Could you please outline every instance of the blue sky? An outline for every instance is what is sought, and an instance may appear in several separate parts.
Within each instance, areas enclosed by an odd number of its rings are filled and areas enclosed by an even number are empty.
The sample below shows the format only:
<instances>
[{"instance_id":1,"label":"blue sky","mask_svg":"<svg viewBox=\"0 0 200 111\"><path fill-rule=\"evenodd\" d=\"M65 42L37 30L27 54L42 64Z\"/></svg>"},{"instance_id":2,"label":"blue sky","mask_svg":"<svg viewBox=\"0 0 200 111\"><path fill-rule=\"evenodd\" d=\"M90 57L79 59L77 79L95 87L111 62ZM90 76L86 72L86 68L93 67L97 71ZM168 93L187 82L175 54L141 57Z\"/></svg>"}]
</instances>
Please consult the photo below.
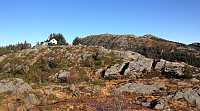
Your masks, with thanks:
<instances>
[{"instance_id":1,"label":"blue sky","mask_svg":"<svg viewBox=\"0 0 200 111\"><path fill-rule=\"evenodd\" d=\"M34 45L37 41L41 41L46 40L50 33L62 33L66 39L70 44L76 36L83 37L90 35L103 34L107 33L116 34L133 34L137 36L141 36L147 34L152 34L159 37L169 40L180 42L188 44L194 42L200 42L200 0L0 0L0 46L4 46L10 44L15 44L19 42L23 42L26 40Z\"/></svg>"}]
</instances>

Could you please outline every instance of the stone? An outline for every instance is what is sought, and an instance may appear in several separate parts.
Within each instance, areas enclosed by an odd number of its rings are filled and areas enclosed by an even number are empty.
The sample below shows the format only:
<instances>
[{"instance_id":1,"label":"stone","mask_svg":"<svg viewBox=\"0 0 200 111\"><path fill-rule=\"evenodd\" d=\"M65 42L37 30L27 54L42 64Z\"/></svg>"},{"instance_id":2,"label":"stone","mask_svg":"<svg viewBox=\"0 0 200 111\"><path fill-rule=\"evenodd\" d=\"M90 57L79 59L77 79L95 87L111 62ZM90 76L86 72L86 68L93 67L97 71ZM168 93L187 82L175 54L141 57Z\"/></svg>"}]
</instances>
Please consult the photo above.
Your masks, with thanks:
<instances>
[{"instance_id":1,"label":"stone","mask_svg":"<svg viewBox=\"0 0 200 111\"><path fill-rule=\"evenodd\" d=\"M25 54L27 55L31 53L32 51L33 54L37 54L39 51L39 49L26 49L25 52L26 50Z\"/></svg>"},{"instance_id":2,"label":"stone","mask_svg":"<svg viewBox=\"0 0 200 111\"><path fill-rule=\"evenodd\" d=\"M38 102L37 99L36 99L34 94L29 94L29 97L24 99L24 102L27 103L34 104Z\"/></svg>"},{"instance_id":3,"label":"stone","mask_svg":"<svg viewBox=\"0 0 200 111\"><path fill-rule=\"evenodd\" d=\"M12 64L8 63L6 64L5 64L3 68L5 68L10 67L10 65Z\"/></svg>"},{"instance_id":4,"label":"stone","mask_svg":"<svg viewBox=\"0 0 200 111\"><path fill-rule=\"evenodd\" d=\"M146 58L139 58L139 59L131 61L126 61L121 64L114 64L116 65L109 67L111 68L106 69L104 74L102 75L107 76L111 74L115 74L120 73L121 75L125 75L129 73L133 75L138 75L142 73L142 71L147 70L147 71L151 69L153 61L152 59Z\"/></svg>"},{"instance_id":5,"label":"stone","mask_svg":"<svg viewBox=\"0 0 200 111\"><path fill-rule=\"evenodd\" d=\"M200 95L199 97L200 91L200 87L196 87L194 88L187 88L176 92L172 97L174 99L184 98L186 100L190 103L193 104L198 107L200 106Z\"/></svg>"},{"instance_id":6,"label":"stone","mask_svg":"<svg viewBox=\"0 0 200 111\"><path fill-rule=\"evenodd\" d=\"M51 90L55 90L53 89L60 88L62 90L66 88L70 88L69 87L68 85L62 86L54 86L50 85L45 87L47 90L49 88Z\"/></svg>"},{"instance_id":7,"label":"stone","mask_svg":"<svg viewBox=\"0 0 200 111\"><path fill-rule=\"evenodd\" d=\"M73 93L76 89L77 88L73 85L71 86L69 86L70 91L73 91Z\"/></svg>"},{"instance_id":8,"label":"stone","mask_svg":"<svg viewBox=\"0 0 200 111\"><path fill-rule=\"evenodd\" d=\"M165 60L161 59L158 61L156 61L154 69L160 69L164 66L165 62Z\"/></svg>"},{"instance_id":9,"label":"stone","mask_svg":"<svg viewBox=\"0 0 200 111\"><path fill-rule=\"evenodd\" d=\"M154 100L150 103L150 107L153 109L159 110L164 108L165 104L164 106L165 100L163 98L159 98L159 99Z\"/></svg>"},{"instance_id":10,"label":"stone","mask_svg":"<svg viewBox=\"0 0 200 111\"><path fill-rule=\"evenodd\" d=\"M6 55L2 55L4 56L0 56L0 62L2 62L6 57Z\"/></svg>"},{"instance_id":11,"label":"stone","mask_svg":"<svg viewBox=\"0 0 200 111\"><path fill-rule=\"evenodd\" d=\"M138 58L140 59L131 61L129 66L130 68L130 73L135 72L141 72L145 70L148 71L151 69L153 62L153 60L148 58Z\"/></svg>"},{"instance_id":12,"label":"stone","mask_svg":"<svg viewBox=\"0 0 200 111\"><path fill-rule=\"evenodd\" d=\"M142 83L128 83L126 84L121 86L117 88L114 92L117 96L118 95L124 91L131 92L137 92L143 94L152 94L154 91L159 90L162 88L166 89L166 88L164 83L156 83L149 85L145 85Z\"/></svg>"},{"instance_id":13,"label":"stone","mask_svg":"<svg viewBox=\"0 0 200 111\"><path fill-rule=\"evenodd\" d=\"M188 86L188 85L192 86L192 84L183 82L177 82L178 85L183 86Z\"/></svg>"},{"instance_id":14,"label":"stone","mask_svg":"<svg viewBox=\"0 0 200 111\"><path fill-rule=\"evenodd\" d=\"M150 105L150 103L148 102L142 102L142 106L149 107Z\"/></svg>"},{"instance_id":15,"label":"stone","mask_svg":"<svg viewBox=\"0 0 200 111\"><path fill-rule=\"evenodd\" d=\"M120 72L120 69L122 69L119 64L114 64L116 65L109 67L111 68L106 69L104 74L101 75L106 76L107 76L111 74L115 74ZM121 64L121 66L122 66L122 65Z\"/></svg>"},{"instance_id":16,"label":"stone","mask_svg":"<svg viewBox=\"0 0 200 111\"><path fill-rule=\"evenodd\" d=\"M172 62L166 61L165 64L165 66L170 67L176 67L181 68L185 67L185 64L183 64L176 62Z\"/></svg>"},{"instance_id":17,"label":"stone","mask_svg":"<svg viewBox=\"0 0 200 111\"><path fill-rule=\"evenodd\" d=\"M85 87L83 90L87 92L88 91L89 92L96 93L100 90L97 88L89 87Z\"/></svg>"},{"instance_id":18,"label":"stone","mask_svg":"<svg viewBox=\"0 0 200 111\"><path fill-rule=\"evenodd\" d=\"M191 78L193 79L189 79L194 82L199 82L199 80L195 78Z\"/></svg>"},{"instance_id":19,"label":"stone","mask_svg":"<svg viewBox=\"0 0 200 111\"><path fill-rule=\"evenodd\" d=\"M21 94L32 89L31 86L25 83L24 82L22 79L16 78L8 78L10 79L6 79L0 80L0 93L2 93L10 91L12 96L13 95Z\"/></svg>"},{"instance_id":20,"label":"stone","mask_svg":"<svg viewBox=\"0 0 200 111\"><path fill-rule=\"evenodd\" d=\"M51 78L56 79L58 81L65 81L65 80L70 74L70 72L64 70L60 70L59 72L48 77Z\"/></svg>"},{"instance_id":21,"label":"stone","mask_svg":"<svg viewBox=\"0 0 200 111\"><path fill-rule=\"evenodd\" d=\"M99 69L95 72L95 76L97 74L101 74L103 70L104 69Z\"/></svg>"},{"instance_id":22,"label":"stone","mask_svg":"<svg viewBox=\"0 0 200 111\"><path fill-rule=\"evenodd\" d=\"M132 83L128 83L126 84L121 86L116 89L115 89L114 93L116 94L114 95L118 95L124 91L128 91L129 90L129 86L133 84Z\"/></svg>"},{"instance_id":23,"label":"stone","mask_svg":"<svg viewBox=\"0 0 200 111\"><path fill-rule=\"evenodd\" d=\"M153 77L152 79L154 80L155 79L159 79L159 77Z\"/></svg>"}]
</instances>

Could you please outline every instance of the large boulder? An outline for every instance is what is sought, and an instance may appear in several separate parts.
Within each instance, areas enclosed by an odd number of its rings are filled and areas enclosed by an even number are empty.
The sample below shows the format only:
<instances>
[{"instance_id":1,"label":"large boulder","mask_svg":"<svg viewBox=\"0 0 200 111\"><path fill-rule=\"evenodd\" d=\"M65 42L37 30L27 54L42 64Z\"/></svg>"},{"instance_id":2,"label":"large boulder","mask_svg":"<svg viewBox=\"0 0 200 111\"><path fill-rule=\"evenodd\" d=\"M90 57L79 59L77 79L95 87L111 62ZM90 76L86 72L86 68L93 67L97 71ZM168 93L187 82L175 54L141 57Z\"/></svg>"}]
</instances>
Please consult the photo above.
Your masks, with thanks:
<instances>
[{"instance_id":1,"label":"large boulder","mask_svg":"<svg viewBox=\"0 0 200 111\"><path fill-rule=\"evenodd\" d=\"M129 67L130 65L130 73L137 72L141 72L145 70L149 71L150 70L151 70L153 62L153 60L148 58L138 58L140 59L131 61Z\"/></svg>"},{"instance_id":2,"label":"large boulder","mask_svg":"<svg viewBox=\"0 0 200 111\"><path fill-rule=\"evenodd\" d=\"M9 78L11 79L6 79L0 80L0 93L2 93L10 91L12 96L13 95L21 94L32 89L31 86L25 83L24 82L22 79L16 78Z\"/></svg>"},{"instance_id":3,"label":"large boulder","mask_svg":"<svg viewBox=\"0 0 200 111\"><path fill-rule=\"evenodd\" d=\"M109 67L111 68L106 69L104 74L102 75L107 76L111 74L113 74L120 73L125 65L126 65L126 62L122 63L121 65L119 64L114 64L116 65Z\"/></svg>"},{"instance_id":4,"label":"large boulder","mask_svg":"<svg viewBox=\"0 0 200 111\"><path fill-rule=\"evenodd\" d=\"M121 73L119 74L124 75L128 74L139 75L143 72L141 71L147 70L147 71L151 70L152 65L153 61L152 59L146 58L138 58L137 60L127 61L126 61L121 64L116 64L105 70L105 74L102 75L107 76L111 74Z\"/></svg>"},{"instance_id":5,"label":"large boulder","mask_svg":"<svg viewBox=\"0 0 200 111\"><path fill-rule=\"evenodd\" d=\"M126 84L121 86L114 91L115 94L118 95L124 91L131 92L137 92L143 94L152 94L154 91L159 90L162 88L166 88L164 83L156 83L149 85L145 85L142 83L128 83Z\"/></svg>"},{"instance_id":6,"label":"large boulder","mask_svg":"<svg viewBox=\"0 0 200 111\"><path fill-rule=\"evenodd\" d=\"M200 87L197 87L193 88L188 88L178 91L173 95L173 99L176 99L183 98L189 102L190 103L195 105L196 106L200 107L200 95L199 97L200 93Z\"/></svg>"}]
</instances>

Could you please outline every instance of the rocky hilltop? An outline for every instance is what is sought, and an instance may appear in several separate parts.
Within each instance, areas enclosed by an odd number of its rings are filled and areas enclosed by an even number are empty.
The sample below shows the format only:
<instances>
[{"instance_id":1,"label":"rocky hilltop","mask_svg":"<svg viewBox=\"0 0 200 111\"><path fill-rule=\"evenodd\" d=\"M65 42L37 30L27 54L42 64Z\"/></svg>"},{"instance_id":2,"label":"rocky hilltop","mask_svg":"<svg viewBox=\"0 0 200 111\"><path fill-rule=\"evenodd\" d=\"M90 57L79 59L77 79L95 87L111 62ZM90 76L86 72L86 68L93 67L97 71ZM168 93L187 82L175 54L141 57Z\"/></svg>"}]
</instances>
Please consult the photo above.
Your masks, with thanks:
<instances>
[{"instance_id":1,"label":"rocky hilltop","mask_svg":"<svg viewBox=\"0 0 200 111\"><path fill-rule=\"evenodd\" d=\"M115 42L110 40L109 37L105 37L104 43L100 43L104 35L100 35L99 40L93 41L93 36L83 39L84 44L87 44L107 46L107 48L99 46L73 45L43 46L39 45L32 48L25 49L21 51L9 53L0 57L0 109L9 110L79 110L158 110L198 110L200 107L200 69L182 62L173 62L163 59L152 59L133 51L124 51L123 46L131 46L126 39L137 40L141 47L149 41L156 41L149 37L142 37L138 38L133 35L127 35L122 37L121 35L111 35L121 39L116 39ZM114 45L109 45L109 43L118 43L119 49Z\"/></svg>"},{"instance_id":2,"label":"rocky hilltop","mask_svg":"<svg viewBox=\"0 0 200 111\"><path fill-rule=\"evenodd\" d=\"M162 39L152 35L146 35L138 37L134 35L118 35L106 34L102 34L100 35L94 35L88 36L79 40L79 43L84 44L90 46L90 45L97 46L102 46L109 49L117 50L121 50L125 51L128 50L140 53L141 54L146 56L147 57L155 59L164 59L170 61L175 61L184 62L194 66L200 67L200 52L199 43L195 43L188 45L180 43L170 41Z\"/></svg>"}]
</instances>

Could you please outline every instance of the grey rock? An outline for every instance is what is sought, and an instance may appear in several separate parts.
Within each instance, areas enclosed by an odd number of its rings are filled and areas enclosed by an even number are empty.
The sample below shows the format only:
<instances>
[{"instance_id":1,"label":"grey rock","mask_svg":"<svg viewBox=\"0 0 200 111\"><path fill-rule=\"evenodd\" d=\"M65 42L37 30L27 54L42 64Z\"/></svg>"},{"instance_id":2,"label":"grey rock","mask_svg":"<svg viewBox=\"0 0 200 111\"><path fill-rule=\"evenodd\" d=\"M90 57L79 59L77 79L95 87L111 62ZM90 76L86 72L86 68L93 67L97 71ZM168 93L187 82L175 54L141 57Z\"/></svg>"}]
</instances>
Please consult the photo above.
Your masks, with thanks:
<instances>
[{"instance_id":1,"label":"grey rock","mask_svg":"<svg viewBox=\"0 0 200 111\"><path fill-rule=\"evenodd\" d=\"M34 104L38 102L37 99L36 99L34 94L29 94L29 97L24 99L24 102L27 103Z\"/></svg>"},{"instance_id":2,"label":"grey rock","mask_svg":"<svg viewBox=\"0 0 200 111\"><path fill-rule=\"evenodd\" d=\"M140 59L131 61L129 66L130 68L130 73L133 72L141 72L145 70L147 70L147 71L151 69L153 61L152 59L146 58L138 58Z\"/></svg>"},{"instance_id":3,"label":"grey rock","mask_svg":"<svg viewBox=\"0 0 200 111\"><path fill-rule=\"evenodd\" d=\"M95 75L98 74L102 73L103 69L98 69L95 73Z\"/></svg>"},{"instance_id":4,"label":"grey rock","mask_svg":"<svg viewBox=\"0 0 200 111\"><path fill-rule=\"evenodd\" d=\"M10 65L12 64L8 63L6 64L5 64L3 68L5 68L10 67Z\"/></svg>"},{"instance_id":5,"label":"grey rock","mask_svg":"<svg viewBox=\"0 0 200 111\"><path fill-rule=\"evenodd\" d=\"M197 87L193 88L187 88L176 92L172 97L174 99L185 98L189 103L193 104L198 107L200 106L200 95L199 97L200 91L200 87Z\"/></svg>"},{"instance_id":6,"label":"grey rock","mask_svg":"<svg viewBox=\"0 0 200 111\"><path fill-rule=\"evenodd\" d=\"M33 54L37 54L39 51L39 49L26 49L25 52L26 55L30 54L32 51Z\"/></svg>"},{"instance_id":7,"label":"grey rock","mask_svg":"<svg viewBox=\"0 0 200 111\"><path fill-rule=\"evenodd\" d=\"M166 61L165 64L165 66L170 67L177 67L182 68L186 65L184 64L183 64L176 62L172 62Z\"/></svg>"},{"instance_id":8,"label":"grey rock","mask_svg":"<svg viewBox=\"0 0 200 111\"><path fill-rule=\"evenodd\" d=\"M191 78L193 79L189 79L194 82L199 82L199 80L195 78Z\"/></svg>"},{"instance_id":9,"label":"grey rock","mask_svg":"<svg viewBox=\"0 0 200 111\"><path fill-rule=\"evenodd\" d=\"M154 80L155 79L159 79L159 77L153 77L152 79Z\"/></svg>"},{"instance_id":10,"label":"grey rock","mask_svg":"<svg viewBox=\"0 0 200 111\"><path fill-rule=\"evenodd\" d=\"M183 82L177 82L178 85L183 86L188 86L188 85L192 86L192 84Z\"/></svg>"},{"instance_id":11,"label":"grey rock","mask_svg":"<svg viewBox=\"0 0 200 111\"><path fill-rule=\"evenodd\" d=\"M121 86L116 89L115 89L114 93L117 95L118 95L124 91L128 91L129 90L129 86L133 84L132 83L128 83L126 84Z\"/></svg>"},{"instance_id":12,"label":"grey rock","mask_svg":"<svg viewBox=\"0 0 200 111\"><path fill-rule=\"evenodd\" d=\"M0 62L2 62L6 57L6 55L2 55L4 56L0 56Z\"/></svg>"},{"instance_id":13,"label":"grey rock","mask_svg":"<svg viewBox=\"0 0 200 111\"><path fill-rule=\"evenodd\" d=\"M11 95L14 95L21 94L27 91L32 89L31 86L25 83L24 82L22 79L16 78L9 78L11 79L6 79L0 80L0 93L5 93L3 92L11 91Z\"/></svg>"},{"instance_id":14,"label":"grey rock","mask_svg":"<svg viewBox=\"0 0 200 111\"><path fill-rule=\"evenodd\" d=\"M55 90L53 89L60 88L62 90L66 88L70 88L69 87L68 85L62 86L54 86L50 85L45 87L47 90L49 88L51 90Z\"/></svg>"},{"instance_id":15,"label":"grey rock","mask_svg":"<svg viewBox=\"0 0 200 111\"><path fill-rule=\"evenodd\" d=\"M82 90L94 93L96 93L100 90L98 88L88 87L86 87Z\"/></svg>"},{"instance_id":16,"label":"grey rock","mask_svg":"<svg viewBox=\"0 0 200 111\"><path fill-rule=\"evenodd\" d=\"M113 52L114 53L119 56L123 57L124 58L134 59L135 60L139 58L144 58L144 56L138 53L130 51L124 51L112 50Z\"/></svg>"},{"instance_id":17,"label":"grey rock","mask_svg":"<svg viewBox=\"0 0 200 111\"><path fill-rule=\"evenodd\" d=\"M49 78L52 78L57 80L58 81L65 81L65 80L70 74L70 72L64 70L60 70L59 72L53 75L49 76Z\"/></svg>"},{"instance_id":18,"label":"grey rock","mask_svg":"<svg viewBox=\"0 0 200 111\"><path fill-rule=\"evenodd\" d=\"M150 103L148 102L142 102L142 106L149 107L150 105Z\"/></svg>"},{"instance_id":19,"label":"grey rock","mask_svg":"<svg viewBox=\"0 0 200 111\"><path fill-rule=\"evenodd\" d=\"M111 74L115 74L120 72L121 70L120 69L124 68L122 67L121 67L123 64L121 66L118 64L114 64L116 65L109 67L111 68L106 69L105 72L104 76L107 76Z\"/></svg>"},{"instance_id":20,"label":"grey rock","mask_svg":"<svg viewBox=\"0 0 200 111\"><path fill-rule=\"evenodd\" d=\"M109 49L105 49L104 47L100 47L99 51L102 53L107 54L111 53L111 50Z\"/></svg>"},{"instance_id":21,"label":"grey rock","mask_svg":"<svg viewBox=\"0 0 200 111\"><path fill-rule=\"evenodd\" d=\"M62 71L64 72L60 72L58 75L58 79L60 80L63 80L70 75L70 72L66 71Z\"/></svg>"},{"instance_id":22,"label":"grey rock","mask_svg":"<svg viewBox=\"0 0 200 111\"><path fill-rule=\"evenodd\" d=\"M160 98L158 99L157 99L153 101L150 103L150 107L157 110L162 109L163 109L165 105L164 106L165 100L166 99Z\"/></svg>"},{"instance_id":23,"label":"grey rock","mask_svg":"<svg viewBox=\"0 0 200 111\"><path fill-rule=\"evenodd\" d=\"M184 75L182 71L181 70L183 69L175 68L164 67L164 73L167 73L169 77L176 78L176 77L180 77Z\"/></svg>"},{"instance_id":24,"label":"grey rock","mask_svg":"<svg viewBox=\"0 0 200 111\"><path fill-rule=\"evenodd\" d=\"M73 85L71 86L69 86L70 91L75 91L76 89L77 88Z\"/></svg>"},{"instance_id":25,"label":"grey rock","mask_svg":"<svg viewBox=\"0 0 200 111\"><path fill-rule=\"evenodd\" d=\"M160 69L164 66L165 62L165 60L161 59L158 61L156 61L155 69Z\"/></svg>"},{"instance_id":26,"label":"grey rock","mask_svg":"<svg viewBox=\"0 0 200 111\"><path fill-rule=\"evenodd\" d=\"M161 83L155 83L151 85L145 85L141 83L128 83L126 84L121 86L117 88L114 92L117 96L118 95L124 91L131 92L136 92L144 94L152 94L154 91L159 90L162 88L166 89L165 84Z\"/></svg>"},{"instance_id":27,"label":"grey rock","mask_svg":"<svg viewBox=\"0 0 200 111\"><path fill-rule=\"evenodd\" d=\"M147 71L151 69L153 61L152 59L146 58L139 58L139 59L131 61L126 61L121 64L116 64L105 70L105 72L104 76L109 76L107 75L119 73L122 75L125 75L129 73L133 75L138 75L142 73L142 71L147 70Z\"/></svg>"}]
</instances>

